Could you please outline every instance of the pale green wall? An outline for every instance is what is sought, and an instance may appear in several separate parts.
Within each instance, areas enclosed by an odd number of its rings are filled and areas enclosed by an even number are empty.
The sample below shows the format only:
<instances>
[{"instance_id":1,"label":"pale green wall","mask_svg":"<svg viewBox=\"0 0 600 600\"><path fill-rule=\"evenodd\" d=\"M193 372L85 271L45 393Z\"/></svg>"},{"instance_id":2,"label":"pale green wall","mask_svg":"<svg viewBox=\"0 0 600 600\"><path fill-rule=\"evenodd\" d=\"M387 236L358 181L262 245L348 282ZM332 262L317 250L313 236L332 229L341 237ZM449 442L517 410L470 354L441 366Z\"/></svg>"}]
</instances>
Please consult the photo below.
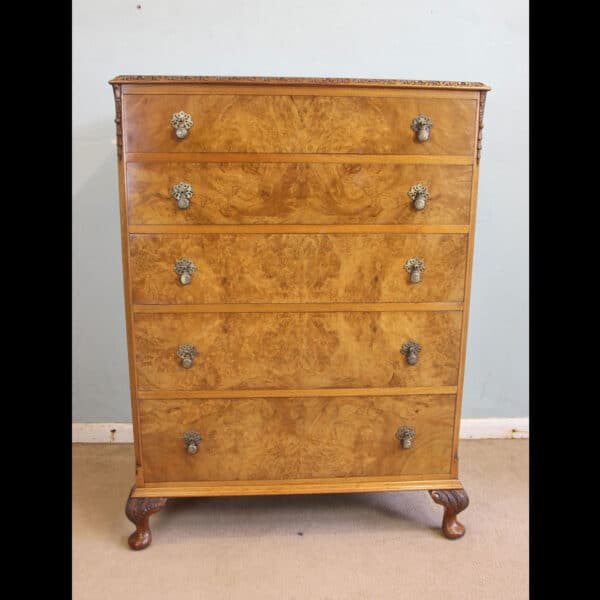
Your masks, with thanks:
<instances>
[{"instance_id":1,"label":"pale green wall","mask_svg":"<svg viewBox=\"0 0 600 600\"><path fill-rule=\"evenodd\" d=\"M214 2L191 0L74 0L74 122L73 126L74 344L73 421L130 421L130 411L123 307L113 96L107 80L116 74L177 74L334 76L485 81L494 88L488 97L485 121L463 415L467 417L528 416L528 7L522 0L333 0L221 0Z\"/></svg>"}]
</instances>

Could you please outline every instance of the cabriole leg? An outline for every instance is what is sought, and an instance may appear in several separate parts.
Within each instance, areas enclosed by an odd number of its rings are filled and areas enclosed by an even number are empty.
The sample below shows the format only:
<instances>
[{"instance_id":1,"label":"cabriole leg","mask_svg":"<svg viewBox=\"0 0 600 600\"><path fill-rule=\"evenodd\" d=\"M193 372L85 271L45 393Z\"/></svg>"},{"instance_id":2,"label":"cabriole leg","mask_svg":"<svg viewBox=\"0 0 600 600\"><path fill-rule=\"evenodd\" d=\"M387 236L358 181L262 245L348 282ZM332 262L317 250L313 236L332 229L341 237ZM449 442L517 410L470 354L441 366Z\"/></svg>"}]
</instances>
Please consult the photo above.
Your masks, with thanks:
<instances>
[{"instance_id":1,"label":"cabriole leg","mask_svg":"<svg viewBox=\"0 0 600 600\"><path fill-rule=\"evenodd\" d=\"M150 516L160 511L167 504L167 498L162 497L152 498L136 498L131 496L135 487L131 490L127 503L125 512L127 517L136 527L136 531L129 536L128 541L130 547L135 550L140 550L149 546L152 540L152 536L149 524Z\"/></svg>"},{"instance_id":2,"label":"cabriole leg","mask_svg":"<svg viewBox=\"0 0 600 600\"><path fill-rule=\"evenodd\" d=\"M430 494L433 500L444 507L444 511L442 527L443 534L449 539L456 539L462 537L465 532L465 528L457 519L457 515L465 509L469 503L469 499L465 489L460 489L438 490L430 490Z\"/></svg>"}]
</instances>

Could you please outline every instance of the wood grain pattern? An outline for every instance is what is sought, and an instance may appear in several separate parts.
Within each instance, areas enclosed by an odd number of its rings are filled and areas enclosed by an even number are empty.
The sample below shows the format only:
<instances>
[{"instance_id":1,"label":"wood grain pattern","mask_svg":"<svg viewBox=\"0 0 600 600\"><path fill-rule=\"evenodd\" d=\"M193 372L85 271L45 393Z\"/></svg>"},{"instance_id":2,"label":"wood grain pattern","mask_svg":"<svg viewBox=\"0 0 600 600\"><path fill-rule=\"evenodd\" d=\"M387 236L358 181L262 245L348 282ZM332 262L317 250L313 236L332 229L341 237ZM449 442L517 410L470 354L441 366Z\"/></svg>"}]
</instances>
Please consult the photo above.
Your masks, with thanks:
<instances>
[{"instance_id":1,"label":"wood grain pattern","mask_svg":"<svg viewBox=\"0 0 600 600\"><path fill-rule=\"evenodd\" d=\"M264 84L269 86L286 85L307 85L312 87L327 86L369 86L377 88L382 87L428 89L488 90L492 89L484 83L478 82L427 80L414 80L392 79L312 77L276 77L254 76L206 76L184 75L119 75L110 80L109 84L118 83L143 84L145 88L149 84L165 84L170 85L174 83L215 84L223 84L237 86Z\"/></svg>"},{"instance_id":2,"label":"wood grain pattern","mask_svg":"<svg viewBox=\"0 0 600 600\"><path fill-rule=\"evenodd\" d=\"M172 390L279 388L412 387L456 385L458 371L461 317L460 312L370 313L266 313L258 316L244 313L135 314L136 361L139 391ZM199 355L190 369L183 369L176 355L178 344L191 343L198 349ZM410 339L417 340L423 346L418 365L409 366L400 351L401 345Z\"/></svg>"},{"instance_id":3,"label":"wood grain pattern","mask_svg":"<svg viewBox=\"0 0 600 600\"><path fill-rule=\"evenodd\" d=\"M239 225L128 225L129 233L152 234L166 233L171 234L181 233L185 234L196 233L232 233L236 234L249 233L255 234L276 233L401 233L467 234L470 230L469 225L442 225L378 224L308 224L244 225Z\"/></svg>"},{"instance_id":4,"label":"wood grain pattern","mask_svg":"<svg viewBox=\"0 0 600 600\"><path fill-rule=\"evenodd\" d=\"M257 397L262 398L294 397L298 398L318 396L322 397L343 396L385 396L449 394L456 394L458 386L395 387L344 388L280 389L262 389L258 388L241 390L227 390L226 398L250 398ZM186 391L182 390L174 391L138 391L137 396L139 400L152 399L166 399L223 398L225 394L222 390L200 390L196 389Z\"/></svg>"},{"instance_id":5,"label":"wood grain pattern","mask_svg":"<svg viewBox=\"0 0 600 600\"><path fill-rule=\"evenodd\" d=\"M323 153L432 154L471 155L475 144L476 101L442 99L304 96L202 95L140 95L124 94L123 107L128 125L125 129L125 152L294 152ZM178 141L170 124L172 113L184 111L192 115L194 125L185 139ZM419 143L410 127L412 119L422 113L428 115L434 123L429 142Z\"/></svg>"},{"instance_id":6,"label":"wood grain pattern","mask_svg":"<svg viewBox=\"0 0 600 600\"><path fill-rule=\"evenodd\" d=\"M148 483L163 481L292 479L296 478L445 473L449 472L455 396L438 396L358 398L354 397L318 398L168 400L146 400L141 404L142 442L145 451L145 476ZM394 435L401 425L411 425L417 432L412 449L404 449ZM195 430L203 436L197 455L189 455L181 438L184 431Z\"/></svg>"},{"instance_id":7,"label":"wood grain pattern","mask_svg":"<svg viewBox=\"0 0 600 600\"><path fill-rule=\"evenodd\" d=\"M267 163L295 163L348 164L350 159L352 164L379 164L434 165L454 165L471 166L473 162L472 156L451 155L369 154L340 154L334 153L326 154L304 153L251 153L247 154L232 152L192 152L182 153L160 152L131 152L124 156L126 163L141 163L164 162L177 164L184 163L252 163L258 164Z\"/></svg>"},{"instance_id":8,"label":"wood grain pattern","mask_svg":"<svg viewBox=\"0 0 600 600\"><path fill-rule=\"evenodd\" d=\"M144 85L126 83L122 84L123 94L140 95L219 95L301 96L361 97L417 98L477 100L480 90L433 89L395 88L389 87L347 86L320 86L317 90L308 86L296 85L281 85L273 86L257 84L249 84L241 86L235 86L224 84L214 84L200 85L180 82L172 84L157 84L151 83Z\"/></svg>"},{"instance_id":9,"label":"wood grain pattern","mask_svg":"<svg viewBox=\"0 0 600 600\"><path fill-rule=\"evenodd\" d=\"M355 164L301 163L137 163L127 162L128 219L130 224L215 224L346 223L468 224L472 171L472 166L445 165ZM191 184L195 193L188 209L180 210L171 194L172 186L181 181ZM415 210L407 193L415 183L425 183L432 197L423 211Z\"/></svg>"},{"instance_id":10,"label":"wood grain pattern","mask_svg":"<svg viewBox=\"0 0 600 600\"><path fill-rule=\"evenodd\" d=\"M425 478L419 475L401 476L388 476L379 477L351 477L244 481L158 482L142 486L136 486L132 493L132 497L200 497L223 496L274 495L303 494L350 493L396 491L436 490L462 488L461 482L456 479L448 479L446 475L436 475Z\"/></svg>"},{"instance_id":11,"label":"wood grain pattern","mask_svg":"<svg viewBox=\"0 0 600 600\"><path fill-rule=\"evenodd\" d=\"M467 235L415 235L373 234L336 235L274 234L269 235L197 234L193 235L130 235L130 264L133 287L133 301L137 304L189 304L262 302L266 299L273 303L306 302L462 302L466 262ZM175 261L182 257L191 259L197 267L190 284L183 286L174 270ZM404 266L408 259L415 256L425 258L426 270L420 283L410 283L410 277Z\"/></svg>"},{"instance_id":12,"label":"wood grain pattern","mask_svg":"<svg viewBox=\"0 0 600 600\"><path fill-rule=\"evenodd\" d=\"M182 304L178 305L168 304L137 304L133 306L133 311L139 313L159 313L198 312L210 313L221 312L271 313L276 312L375 312L402 311L460 311L463 307L462 303L456 302L412 303L408 302L394 303L287 303L283 304L257 303L241 303L229 304L225 303L209 304Z\"/></svg>"},{"instance_id":13,"label":"wood grain pattern","mask_svg":"<svg viewBox=\"0 0 600 600\"><path fill-rule=\"evenodd\" d=\"M436 100L476 100L481 92L477 90L425 89L417 91L412 88L383 88L363 86L341 87L343 86L323 85L317 89L300 85L273 85L249 84L241 86L236 86L219 83L200 85L179 82L170 84L160 83L149 83L142 86L135 83L122 83L123 94L152 95L161 95L170 94L196 96L221 94L225 95L248 96L323 96L340 97L345 96L356 97L363 96L371 98L432 98Z\"/></svg>"}]
</instances>

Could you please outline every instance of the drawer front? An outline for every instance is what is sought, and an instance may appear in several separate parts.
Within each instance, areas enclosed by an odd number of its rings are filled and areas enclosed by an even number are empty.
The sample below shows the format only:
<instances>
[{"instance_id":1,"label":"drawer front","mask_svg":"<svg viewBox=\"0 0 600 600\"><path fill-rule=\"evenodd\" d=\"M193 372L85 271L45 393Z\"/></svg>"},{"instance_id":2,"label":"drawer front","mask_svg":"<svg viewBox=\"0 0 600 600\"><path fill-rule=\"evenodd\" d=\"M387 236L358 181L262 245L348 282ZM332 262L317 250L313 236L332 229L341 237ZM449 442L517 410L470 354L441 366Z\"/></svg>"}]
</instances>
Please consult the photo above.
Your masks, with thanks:
<instances>
[{"instance_id":1,"label":"drawer front","mask_svg":"<svg viewBox=\"0 0 600 600\"><path fill-rule=\"evenodd\" d=\"M437 475L450 473L455 395L421 395L392 397L272 398L177 400L151 399L140 402L140 410L144 476L145 482L255 480L333 477L401 475ZM395 435L398 429L406 424L416 430L412 448L404 448ZM186 431L197 431L202 437L196 454L189 454L182 438Z\"/></svg>"},{"instance_id":2,"label":"drawer front","mask_svg":"<svg viewBox=\"0 0 600 600\"><path fill-rule=\"evenodd\" d=\"M463 300L467 251L467 236L458 234L138 234L130 236L130 263L134 304L258 303L265 302L459 302ZM182 257L190 259L196 267L189 284L183 285L174 269L176 261ZM412 283L405 265L411 257L423 258L426 266L419 283Z\"/></svg>"},{"instance_id":3,"label":"drawer front","mask_svg":"<svg viewBox=\"0 0 600 600\"><path fill-rule=\"evenodd\" d=\"M468 99L452 99L369 97L224 95L154 95L126 94L123 101L125 128L125 152L243 152L286 153L345 153L443 155L473 155L475 137L476 101ZM180 111L190 113L194 123L185 139L178 139L170 122L173 114ZM420 114L430 117L433 123L429 141L419 143L410 123Z\"/></svg>"},{"instance_id":4,"label":"drawer front","mask_svg":"<svg viewBox=\"0 0 600 600\"><path fill-rule=\"evenodd\" d=\"M134 314L134 327L138 388L143 391L172 390L289 389L387 387L453 386L457 384L462 313L458 311L440 312L355 312L323 313L200 313ZM198 353L191 368L183 368L181 359L177 355L178 346L186 343L194 346ZM409 365L400 348L411 339L422 345L417 364Z\"/></svg>"},{"instance_id":5,"label":"drawer front","mask_svg":"<svg viewBox=\"0 0 600 600\"><path fill-rule=\"evenodd\" d=\"M458 165L365 164L339 163L221 163L147 162L127 164L128 218L130 224L341 224L377 223L382 224L428 224L469 225L469 209L473 167ZM187 209L179 209L172 193L173 187L180 181L192 185L193 195ZM424 210L416 210L408 193L412 186L422 182L431 194Z\"/></svg>"}]
</instances>

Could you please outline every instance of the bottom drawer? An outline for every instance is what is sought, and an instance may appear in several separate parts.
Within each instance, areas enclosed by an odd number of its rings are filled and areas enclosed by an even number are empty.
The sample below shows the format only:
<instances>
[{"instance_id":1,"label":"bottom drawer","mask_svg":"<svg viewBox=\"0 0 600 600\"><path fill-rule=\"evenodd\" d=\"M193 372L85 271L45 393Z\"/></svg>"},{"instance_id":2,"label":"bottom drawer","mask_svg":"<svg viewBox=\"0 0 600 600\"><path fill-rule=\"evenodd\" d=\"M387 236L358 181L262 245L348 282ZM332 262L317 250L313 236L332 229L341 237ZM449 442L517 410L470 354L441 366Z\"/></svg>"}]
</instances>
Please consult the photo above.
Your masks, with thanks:
<instances>
[{"instance_id":1,"label":"bottom drawer","mask_svg":"<svg viewBox=\"0 0 600 600\"><path fill-rule=\"evenodd\" d=\"M450 473L455 395L416 395L412 396L202 399L147 399L140 401L141 430L144 477L145 482L260 480L365 476L446 474ZM197 431L202 437L196 454L188 454L183 438L186 431ZM395 435L402 425L414 428L415 435L411 448L405 448Z\"/></svg>"}]
</instances>

